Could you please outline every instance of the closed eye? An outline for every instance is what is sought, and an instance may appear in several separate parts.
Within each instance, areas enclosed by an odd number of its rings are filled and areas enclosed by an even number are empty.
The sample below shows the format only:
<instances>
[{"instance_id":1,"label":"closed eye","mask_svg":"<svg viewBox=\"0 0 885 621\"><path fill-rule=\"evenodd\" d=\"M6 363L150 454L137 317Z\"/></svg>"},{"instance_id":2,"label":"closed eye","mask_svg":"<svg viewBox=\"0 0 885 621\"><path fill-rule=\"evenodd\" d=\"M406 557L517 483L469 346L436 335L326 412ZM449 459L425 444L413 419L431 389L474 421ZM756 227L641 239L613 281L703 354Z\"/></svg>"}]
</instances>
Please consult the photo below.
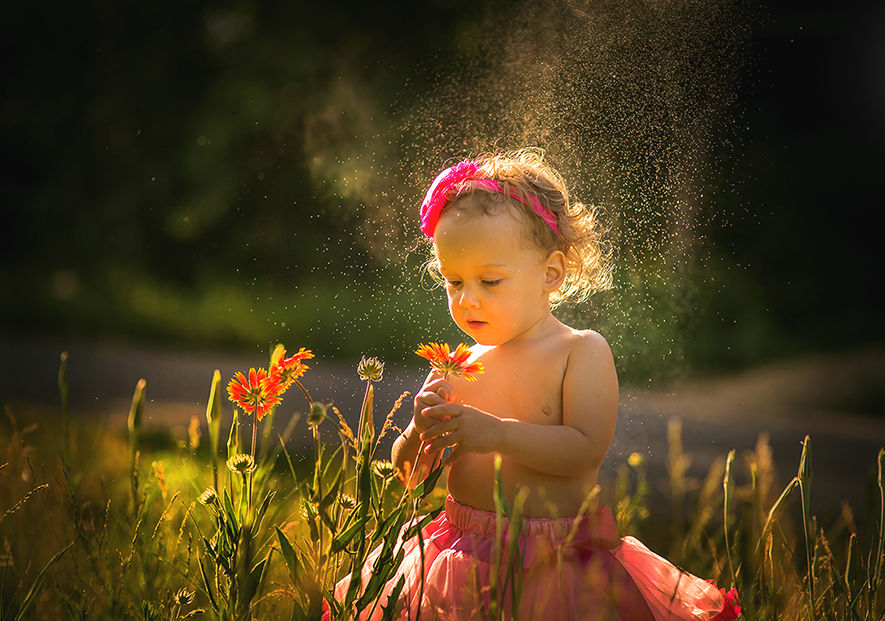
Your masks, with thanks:
<instances>
[{"instance_id":1,"label":"closed eye","mask_svg":"<svg viewBox=\"0 0 885 621\"><path fill-rule=\"evenodd\" d=\"M486 286L494 286L499 285L502 279L498 279L496 280L484 280L483 279L482 284Z\"/></svg>"}]
</instances>

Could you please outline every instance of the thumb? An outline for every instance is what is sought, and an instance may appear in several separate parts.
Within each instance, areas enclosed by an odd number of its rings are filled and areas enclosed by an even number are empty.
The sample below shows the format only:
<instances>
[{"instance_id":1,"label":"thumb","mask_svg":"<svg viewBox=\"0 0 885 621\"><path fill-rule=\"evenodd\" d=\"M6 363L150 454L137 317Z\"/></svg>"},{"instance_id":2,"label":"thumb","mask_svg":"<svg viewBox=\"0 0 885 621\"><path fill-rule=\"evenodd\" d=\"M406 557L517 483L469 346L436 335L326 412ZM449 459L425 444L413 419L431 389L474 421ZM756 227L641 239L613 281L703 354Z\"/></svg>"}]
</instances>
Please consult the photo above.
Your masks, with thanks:
<instances>
[{"instance_id":1,"label":"thumb","mask_svg":"<svg viewBox=\"0 0 885 621\"><path fill-rule=\"evenodd\" d=\"M439 387L437 392L440 396L448 402L452 402L454 397L454 391L452 387L448 384L444 384Z\"/></svg>"}]
</instances>

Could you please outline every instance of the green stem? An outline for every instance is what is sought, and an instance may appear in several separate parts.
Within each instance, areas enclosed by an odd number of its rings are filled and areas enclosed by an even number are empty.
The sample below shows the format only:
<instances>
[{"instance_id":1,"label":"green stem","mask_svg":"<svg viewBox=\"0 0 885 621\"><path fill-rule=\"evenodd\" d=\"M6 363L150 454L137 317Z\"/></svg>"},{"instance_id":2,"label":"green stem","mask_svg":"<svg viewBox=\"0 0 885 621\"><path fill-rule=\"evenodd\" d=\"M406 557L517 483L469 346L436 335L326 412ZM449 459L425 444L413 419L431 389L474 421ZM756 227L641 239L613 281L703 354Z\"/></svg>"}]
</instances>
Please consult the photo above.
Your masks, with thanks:
<instances>
[{"instance_id":1,"label":"green stem","mask_svg":"<svg viewBox=\"0 0 885 621\"><path fill-rule=\"evenodd\" d=\"M309 409L313 402L308 392L301 382L297 379L295 379L294 382L300 389L308 401L308 405Z\"/></svg>"},{"instance_id":2,"label":"green stem","mask_svg":"<svg viewBox=\"0 0 885 621\"><path fill-rule=\"evenodd\" d=\"M315 470L317 498L316 502L318 507L323 497L322 486L321 449L318 429L318 425L313 425L312 430L314 443L315 457ZM319 574L322 576L325 572L325 567L320 567L324 554L324 537L323 537L325 526L320 518L318 527L319 541L319 547L316 562L316 567L320 568Z\"/></svg>"},{"instance_id":3,"label":"green stem","mask_svg":"<svg viewBox=\"0 0 885 621\"><path fill-rule=\"evenodd\" d=\"M883 482L883 462L885 462L885 449L880 449L877 460L878 464L877 484L880 494L879 535L877 560L875 570L875 589L878 590L881 582L881 575L883 560L883 554L885 554L885 482Z\"/></svg>"},{"instance_id":4,"label":"green stem","mask_svg":"<svg viewBox=\"0 0 885 621\"><path fill-rule=\"evenodd\" d=\"M68 396L67 363L68 354L65 350L60 356L60 366L59 370L58 381L62 411L63 431L63 460L65 469L70 471L70 432L69 419Z\"/></svg>"},{"instance_id":5,"label":"green stem","mask_svg":"<svg viewBox=\"0 0 885 621\"><path fill-rule=\"evenodd\" d=\"M248 488L247 492L248 494L248 508L250 516L253 509L253 484L254 474L256 469L254 460L256 452L258 419L256 413L253 419L253 430L252 439L251 454L253 461L253 469L249 471Z\"/></svg>"}]
</instances>

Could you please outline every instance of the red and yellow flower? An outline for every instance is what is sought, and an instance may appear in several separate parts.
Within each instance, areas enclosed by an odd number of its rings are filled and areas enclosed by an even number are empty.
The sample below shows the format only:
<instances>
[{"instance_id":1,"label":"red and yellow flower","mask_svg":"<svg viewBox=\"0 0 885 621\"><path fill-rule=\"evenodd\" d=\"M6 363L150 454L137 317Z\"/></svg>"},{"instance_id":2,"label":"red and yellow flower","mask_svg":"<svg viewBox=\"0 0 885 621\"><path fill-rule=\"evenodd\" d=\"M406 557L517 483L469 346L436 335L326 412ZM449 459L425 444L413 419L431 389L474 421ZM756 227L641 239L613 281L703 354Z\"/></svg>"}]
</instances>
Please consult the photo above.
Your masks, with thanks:
<instances>
[{"instance_id":1,"label":"red and yellow flower","mask_svg":"<svg viewBox=\"0 0 885 621\"><path fill-rule=\"evenodd\" d=\"M275 351L272 357L269 376L275 379L280 388L279 392L280 394L289 388L298 378L302 376L309 367L301 361L315 357L311 351L301 347L298 352L287 358L285 349L279 348Z\"/></svg>"},{"instance_id":2,"label":"red and yellow flower","mask_svg":"<svg viewBox=\"0 0 885 621\"><path fill-rule=\"evenodd\" d=\"M467 363L471 353L467 345L459 344L452 353L447 343L439 344L432 342L426 345L420 345L416 354L430 361L431 368L445 377L449 376L462 377L469 381L475 381L475 375L483 373L484 369L482 364L478 362Z\"/></svg>"},{"instance_id":3,"label":"red and yellow flower","mask_svg":"<svg viewBox=\"0 0 885 621\"><path fill-rule=\"evenodd\" d=\"M247 377L241 372L235 373L227 388L229 395L229 400L235 402L247 414L256 414L259 421L271 410L282 401L281 395L282 391L278 376L270 375L262 368L257 369L251 368Z\"/></svg>"}]
</instances>

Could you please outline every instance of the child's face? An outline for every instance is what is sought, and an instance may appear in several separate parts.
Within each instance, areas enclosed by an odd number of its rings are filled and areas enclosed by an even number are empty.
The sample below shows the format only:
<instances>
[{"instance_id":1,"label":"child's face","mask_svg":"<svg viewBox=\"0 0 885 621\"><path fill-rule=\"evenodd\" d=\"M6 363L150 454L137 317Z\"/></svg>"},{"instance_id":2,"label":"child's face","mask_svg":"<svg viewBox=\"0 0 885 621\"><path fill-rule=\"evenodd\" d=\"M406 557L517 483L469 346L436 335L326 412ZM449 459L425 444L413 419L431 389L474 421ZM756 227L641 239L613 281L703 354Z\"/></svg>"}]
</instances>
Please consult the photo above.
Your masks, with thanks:
<instances>
[{"instance_id":1,"label":"child's face","mask_svg":"<svg viewBox=\"0 0 885 621\"><path fill-rule=\"evenodd\" d=\"M551 281L550 258L526 240L524 226L508 212L492 215L467 215L463 211L449 211L441 217L435 231L434 246L441 274L445 280L450 312L457 325L482 345L500 345L514 339L529 337L549 313L549 294L559 284L555 276Z\"/></svg>"}]
</instances>

